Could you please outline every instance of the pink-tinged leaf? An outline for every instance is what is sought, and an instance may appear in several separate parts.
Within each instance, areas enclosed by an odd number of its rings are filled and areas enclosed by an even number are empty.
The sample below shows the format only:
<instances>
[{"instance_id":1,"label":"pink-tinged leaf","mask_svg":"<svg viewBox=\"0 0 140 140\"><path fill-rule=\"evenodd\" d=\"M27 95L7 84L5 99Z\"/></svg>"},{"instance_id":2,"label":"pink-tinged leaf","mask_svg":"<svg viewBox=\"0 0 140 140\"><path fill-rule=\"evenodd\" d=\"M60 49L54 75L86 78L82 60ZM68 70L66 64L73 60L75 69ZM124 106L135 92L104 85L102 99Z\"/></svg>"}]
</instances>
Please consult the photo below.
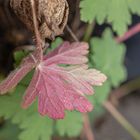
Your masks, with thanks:
<instances>
[{"instance_id":1,"label":"pink-tinged leaf","mask_svg":"<svg viewBox=\"0 0 140 140\"><path fill-rule=\"evenodd\" d=\"M89 47L87 43L83 42L75 42L71 44L69 42L65 42L61 45L55 50L43 58L45 59L43 60L47 60L43 62L47 65L54 64L83 64L87 62L88 60L86 56L87 55L89 51L88 50Z\"/></svg>"},{"instance_id":2,"label":"pink-tinged leaf","mask_svg":"<svg viewBox=\"0 0 140 140\"><path fill-rule=\"evenodd\" d=\"M79 94L73 89L71 85L68 84L63 80L59 76L59 74L51 73L50 69L48 72L47 68L39 71L36 71L36 73L40 73L40 76L38 84L33 86L33 84L31 88L36 88L38 92L34 93L32 92L34 95L34 99L33 100L27 99L31 97L29 92L27 93L26 91L26 95L24 97L23 107L25 108L29 106L35 98L35 96L39 96L38 97L39 105L39 111L41 115L47 115L52 118L55 119L60 119L64 118L64 113L65 109L70 110L77 110L81 112L85 112L90 111L92 110L92 106L85 97L84 97ZM34 82L34 79L32 79L31 83ZM34 77L36 75L35 73ZM37 95L35 94L37 93Z\"/></svg>"},{"instance_id":3,"label":"pink-tinged leaf","mask_svg":"<svg viewBox=\"0 0 140 140\"><path fill-rule=\"evenodd\" d=\"M100 86L106 80L106 76L98 71L94 69L89 69L86 63L87 59L86 55L88 54L88 43L82 43L78 42L70 44L69 42L64 42L64 43L57 48L57 49L50 53L41 60L41 52L37 50L30 55L22 61L20 68L15 70L14 72L9 75L7 79L0 84L0 92L1 94L6 92L17 85L20 80L30 71L35 67L35 71L32 79L29 85L23 98L23 102L22 104L23 108L27 108L29 106L35 101L36 97L38 97L38 110L42 116L47 115L51 118L55 119L59 119L64 118L65 114L65 110L76 110L84 113L92 110L92 106L90 102L86 99L85 94L93 94L93 86ZM68 64L68 67L60 67L59 64Z\"/></svg>"},{"instance_id":4,"label":"pink-tinged leaf","mask_svg":"<svg viewBox=\"0 0 140 140\"><path fill-rule=\"evenodd\" d=\"M86 43L74 43L70 44L66 42L60 46L55 50L47 56L44 59L37 67L32 80L29 86L23 99L23 104L21 105L25 108L26 108L31 105L34 100L35 100L36 96L38 96L38 110L42 116L47 115L51 118L55 119L59 119L64 118L65 112L65 110L76 110L84 113L85 112L91 111L93 107L92 106L90 102L85 98L84 94L92 94L93 92L93 86L100 86L106 80L106 76L98 71L94 69L88 69L88 67L85 63L88 61L84 61L80 59L83 58L81 57L86 58L87 51L88 47ZM60 67L60 66L56 64L76 64L76 65L64 67ZM67 58L67 57L69 58L69 63Z\"/></svg>"}]
</instances>

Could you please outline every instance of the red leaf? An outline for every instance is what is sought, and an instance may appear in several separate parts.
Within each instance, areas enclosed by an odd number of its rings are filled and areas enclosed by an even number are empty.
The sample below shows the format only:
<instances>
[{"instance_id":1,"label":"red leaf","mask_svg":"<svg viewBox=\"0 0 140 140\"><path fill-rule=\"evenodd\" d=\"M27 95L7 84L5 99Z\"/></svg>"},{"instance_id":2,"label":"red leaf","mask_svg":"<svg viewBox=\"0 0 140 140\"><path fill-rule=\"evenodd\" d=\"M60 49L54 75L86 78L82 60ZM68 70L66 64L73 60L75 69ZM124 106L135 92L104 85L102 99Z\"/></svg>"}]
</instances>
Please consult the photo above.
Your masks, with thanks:
<instances>
[{"instance_id":1,"label":"red leaf","mask_svg":"<svg viewBox=\"0 0 140 140\"><path fill-rule=\"evenodd\" d=\"M77 110L81 112L86 112L92 110L92 106L90 102L84 97L84 94L93 94L93 86L100 86L106 80L106 76L98 71L94 69L88 69L88 66L86 65L87 59L86 55L88 54L88 43L82 43L78 42L70 44L69 42L65 42L55 50L44 57L41 62L40 51L37 50L29 56L22 61L21 67L10 74L7 79L0 84L0 93L2 94L15 87L22 78L30 71L35 67L35 72L31 81L27 89L24 97L22 107L26 108L32 104L35 100L38 95L38 109L41 115L47 115L54 119L59 119L64 118L64 114L65 110ZM68 64L68 67L60 67L59 64Z\"/></svg>"},{"instance_id":2,"label":"red leaf","mask_svg":"<svg viewBox=\"0 0 140 140\"><path fill-rule=\"evenodd\" d=\"M41 115L47 115L52 118L55 119L59 119L64 117L64 113L65 109L70 110L77 110L81 112L85 112L90 111L92 110L92 106L88 101L83 95L86 94L92 94L93 91L92 88L93 85L102 85L102 84L106 79L105 75L101 74L99 71L92 69L87 69L89 68L85 65L80 65L88 61L87 60L85 55L88 53L88 45L85 43L74 43L70 44L66 41L64 44L55 50L46 57L44 57L44 59L37 67L32 80L27 90L23 100L23 107L26 108L35 100L36 96L38 96L38 99L39 105L38 109ZM76 64L76 66L61 67L56 64Z\"/></svg>"}]
</instances>

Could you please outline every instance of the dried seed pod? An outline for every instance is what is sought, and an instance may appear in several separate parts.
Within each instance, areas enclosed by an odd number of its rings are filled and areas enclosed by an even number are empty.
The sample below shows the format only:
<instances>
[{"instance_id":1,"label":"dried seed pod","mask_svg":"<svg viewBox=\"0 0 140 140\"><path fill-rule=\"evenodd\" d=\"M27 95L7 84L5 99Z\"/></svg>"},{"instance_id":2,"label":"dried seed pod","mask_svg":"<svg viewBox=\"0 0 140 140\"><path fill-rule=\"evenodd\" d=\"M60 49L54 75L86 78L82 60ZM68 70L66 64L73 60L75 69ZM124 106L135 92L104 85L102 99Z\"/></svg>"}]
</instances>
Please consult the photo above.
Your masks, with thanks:
<instances>
[{"instance_id":1,"label":"dried seed pod","mask_svg":"<svg viewBox=\"0 0 140 140\"><path fill-rule=\"evenodd\" d=\"M42 39L45 40L45 38L47 38L53 40L55 36L62 34L65 27L67 23L69 11L69 7L67 1L65 0L34 0L35 2L35 7L36 13L39 29L38 29L40 33ZM20 19L32 32L34 31L33 26L33 18L31 10L31 5L30 0L10 0L10 4L15 13Z\"/></svg>"}]
</instances>

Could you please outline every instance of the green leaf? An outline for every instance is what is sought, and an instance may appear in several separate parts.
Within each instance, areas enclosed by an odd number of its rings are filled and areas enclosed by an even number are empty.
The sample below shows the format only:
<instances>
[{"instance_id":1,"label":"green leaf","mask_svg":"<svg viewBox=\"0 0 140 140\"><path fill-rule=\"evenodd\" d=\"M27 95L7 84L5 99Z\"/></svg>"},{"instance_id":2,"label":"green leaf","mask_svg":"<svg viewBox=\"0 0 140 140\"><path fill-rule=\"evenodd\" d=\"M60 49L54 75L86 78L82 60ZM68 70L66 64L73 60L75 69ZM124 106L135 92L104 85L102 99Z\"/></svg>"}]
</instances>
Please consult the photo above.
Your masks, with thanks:
<instances>
[{"instance_id":1,"label":"green leaf","mask_svg":"<svg viewBox=\"0 0 140 140\"><path fill-rule=\"evenodd\" d=\"M52 41L50 48L47 49L46 53L48 53L56 48L63 42L62 38L58 37L57 37L53 43Z\"/></svg>"},{"instance_id":2,"label":"green leaf","mask_svg":"<svg viewBox=\"0 0 140 140\"><path fill-rule=\"evenodd\" d=\"M96 93L93 97L94 102L93 100L94 104L95 102L95 109L96 107L97 106L101 105L104 101L106 101L110 92L111 88L111 86L109 82L107 81L102 85L104 86L99 87L95 87L95 93Z\"/></svg>"},{"instance_id":3,"label":"green leaf","mask_svg":"<svg viewBox=\"0 0 140 140\"><path fill-rule=\"evenodd\" d=\"M110 30L108 29L103 33L103 37L101 38L92 38L91 41L91 51L90 58L92 63L94 63L95 67L100 70L107 75L108 79L108 80L112 86L116 87L117 86L122 82L125 80L126 76L126 70L123 63L124 63L124 60L126 49L125 45L116 43Z\"/></svg>"},{"instance_id":4,"label":"green leaf","mask_svg":"<svg viewBox=\"0 0 140 140\"><path fill-rule=\"evenodd\" d=\"M28 52L26 51L18 51L14 52L15 67L16 66L18 66L23 58L28 55Z\"/></svg>"},{"instance_id":5,"label":"green leaf","mask_svg":"<svg viewBox=\"0 0 140 140\"><path fill-rule=\"evenodd\" d=\"M23 94L21 93L24 93L26 87L24 86L19 85L13 93L9 95L0 96L0 116L3 116L7 121L7 119L11 119L12 123L17 124L23 123L22 122L23 120L31 114L35 112L36 110L36 104L32 105L29 109L25 110L21 108L21 103Z\"/></svg>"},{"instance_id":6,"label":"green leaf","mask_svg":"<svg viewBox=\"0 0 140 140\"><path fill-rule=\"evenodd\" d=\"M80 113L75 111L76 112L67 112L66 117L62 120L58 120L56 123L56 129L58 133L62 136L65 136L66 135L70 137L77 136L79 135L83 126L83 122L82 117Z\"/></svg>"},{"instance_id":7,"label":"green leaf","mask_svg":"<svg viewBox=\"0 0 140 140\"><path fill-rule=\"evenodd\" d=\"M105 0L81 0L80 4L81 12L81 18L83 21L90 22L90 23L94 20L96 19L101 25L103 23L105 18L106 18L106 8L108 4L107 1L109 0L103 1Z\"/></svg>"},{"instance_id":8,"label":"green leaf","mask_svg":"<svg viewBox=\"0 0 140 140\"><path fill-rule=\"evenodd\" d=\"M37 113L34 113L24 119L24 121L20 124L20 128L24 130L22 132L19 136L19 139L22 140L32 140L30 139L35 140L51 140L51 137L53 133L53 121L50 119L46 117L44 117L38 116L40 115L36 112Z\"/></svg>"},{"instance_id":9,"label":"green leaf","mask_svg":"<svg viewBox=\"0 0 140 140\"><path fill-rule=\"evenodd\" d=\"M25 88L26 87L20 86L18 86L16 90L17 91L15 92L19 94L15 94L10 95L12 94L8 95L0 96L0 116L2 116L6 119L9 119L13 117L14 115L15 117L15 113L20 113L18 112L22 110L20 106L21 97L21 93L24 92Z\"/></svg>"},{"instance_id":10,"label":"green leaf","mask_svg":"<svg viewBox=\"0 0 140 140\"><path fill-rule=\"evenodd\" d=\"M132 20L131 12L133 14L135 14L140 15L140 10L139 6L140 4L140 0L81 0L80 6L81 10L81 19L86 22L91 22L96 20L98 22L96 23L102 24L105 22L111 24L114 30L115 31L120 35L127 31L127 26L131 24Z\"/></svg>"},{"instance_id":11,"label":"green leaf","mask_svg":"<svg viewBox=\"0 0 140 140\"><path fill-rule=\"evenodd\" d=\"M13 93L9 95L1 96L0 97L0 116L2 116L6 119L10 119L14 124L18 124L19 126L22 130L19 136L19 139L22 140L32 140L30 139L37 140L50 140L53 132L53 121L50 119L46 117L41 117L36 110L37 106L35 102L29 109L25 110L22 109L20 105L21 104L22 96L21 92L23 94L26 87L24 86L19 85Z\"/></svg>"}]
</instances>

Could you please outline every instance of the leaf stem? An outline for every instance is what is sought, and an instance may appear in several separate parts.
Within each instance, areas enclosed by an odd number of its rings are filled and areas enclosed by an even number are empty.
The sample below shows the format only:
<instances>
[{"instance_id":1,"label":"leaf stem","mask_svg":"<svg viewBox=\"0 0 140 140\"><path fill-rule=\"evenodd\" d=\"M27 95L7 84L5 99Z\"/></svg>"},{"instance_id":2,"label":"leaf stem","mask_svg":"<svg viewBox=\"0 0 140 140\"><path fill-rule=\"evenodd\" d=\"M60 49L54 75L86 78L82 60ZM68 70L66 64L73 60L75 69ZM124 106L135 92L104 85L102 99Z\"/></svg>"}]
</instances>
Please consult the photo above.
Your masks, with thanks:
<instances>
[{"instance_id":1,"label":"leaf stem","mask_svg":"<svg viewBox=\"0 0 140 140\"><path fill-rule=\"evenodd\" d=\"M106 101L103 105L106 110L109 111L112 116L126 129L131 135L132 136L134 136L132 137L136 139L134 140L140 140L140 133L129 123L123 115L119 112L118 111L109 101Z\"/></svg>"},{"instance_id":2,"label":"leaf stem","mask_svg":"<svg viewBox=\"0 0 140 140\"><path fill-rule=\"evenodd\" d=\"M88 42L92 34L95 24L95 22L90 23L92 24L88 24L85 35L84 34L84 39L83 40L87 42Z\"/></svg>"}]
</instances>

